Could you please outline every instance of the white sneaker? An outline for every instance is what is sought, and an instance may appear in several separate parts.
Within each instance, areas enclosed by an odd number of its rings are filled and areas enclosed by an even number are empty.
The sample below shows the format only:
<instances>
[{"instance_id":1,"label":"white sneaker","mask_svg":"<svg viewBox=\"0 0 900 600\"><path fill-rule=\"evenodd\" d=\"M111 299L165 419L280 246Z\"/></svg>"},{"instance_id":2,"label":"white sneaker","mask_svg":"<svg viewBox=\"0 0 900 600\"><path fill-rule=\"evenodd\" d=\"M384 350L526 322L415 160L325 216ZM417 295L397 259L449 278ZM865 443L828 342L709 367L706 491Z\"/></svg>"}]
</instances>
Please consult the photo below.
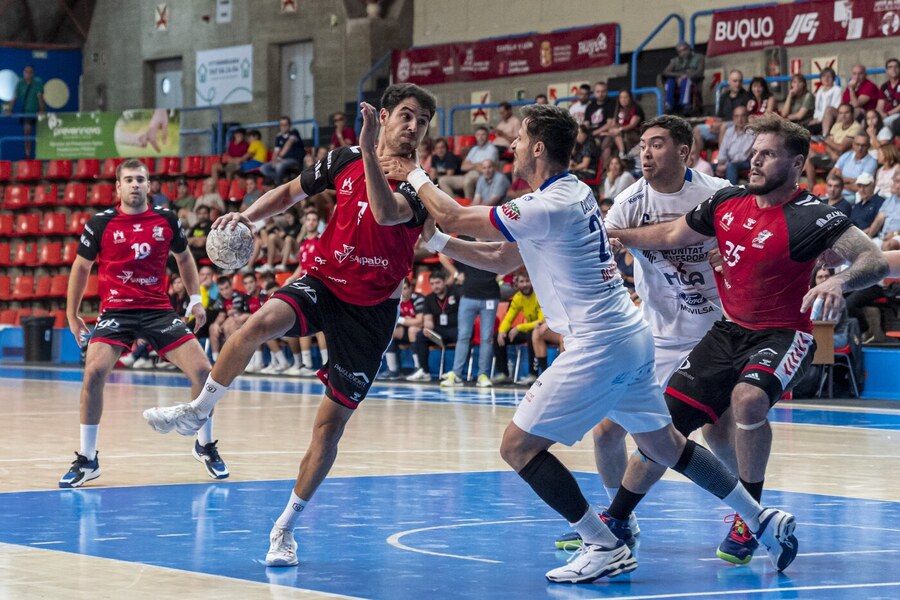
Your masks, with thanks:
<instances>
[{"instance_id":1,"label":"white sneaker","mask_svg":"<svg viewBox=\"0 0 900 600\"><path fill-rule=\"evenodd\" d=\"M431 374L420 368L412 374L406 377L406 381L415 382L424 382L431 381Z\"/></svg>"},{"instance_id":2,"label":"white sneaker","mask_svg":"<svg viewBox=\"0 0 900 600\"><path fill-rule=\"evenodd\" d=\"M476 387L482 388L491 387L492 383L489 377L485 373L478 376L476 383Z\"/></svg>"},{"instance_id":3,"label":"white sneaker","mask_svg":"<svg viewBox=\"0 0 900 600\"><path fill-rule=\"evenodd\" d=\"M269 365L261 369L258 373L271 375L280 373L282 371L279 370L277 365L274 362Z\"/></svg>"},{"instance_id":4,"label":"white sneaker","mask_svg":"<svg viewBox=\"0 0 900 600\"><path fill-rule=\"evenodd\" d=\"M131 368L134 364L136 360L132 354L128 354L119 358L119 362L126 368Z\"/></svg>"},{"instance_id":5,"label":"white sneaker","mask_svg":"<svg viewBox=\"0 0 900 600\"><path fill-rule=\"evenodd\" d=\"M167 433L174 428L180 435L192 436L208 421L209 417L200 417L195 409L189 404L179 404L174 406L150 408L144 411L143 415L153 429L161 433Z\"/></svg>"},{"instance_id":6,"label":"white sneaker","mask_svg":"<svg viewBox=\"0 0 900 600\"><path fill-rule=\"evenodd\" d=\"M463 385L463 381L457 376L455 372L451 371L444 378L440 383L440 387L458 387Z\"/></svg>"},{"instance_id":7,"label":"white sneaker","mask_svg":"<svg viewBox=\"0 0 900 600\"><path fill-rule=\"evenodd\" d=\"M615 548L609 549L593 544L584 544L569 560L567 565L548 571L545 576L550 582L569 583L589 583L601 577L613 578L619 575L633 571L637 568L637 562L625 542L620 541Z\"/></svg>"},{"instance_id":8,"label":"white sneaker","mask_svg":"<svg viewBox=\"0 0 900 600\"><path fill-rule=\"evenodd\" d=\"M778 509L764 508L759 516L760 530L754 534L758 541L764 545L767 549L770 560L779 572L787 568L796 557L798 550L798 541L794 534L796 525L794 516Z\"/></svg>"},{"instance_id":9,"label":"white sneaker","mask_svg":"<svg viewBox=\"0 0 900 600\"><path fill-rule=\"evenodd\" d=\"M158 368L162 370L175 370L177 369L176 365L168 361L162 361L158 364Z\"/></svg>"},{"instance_id":10,"label":"white sneaker","mask_svg":"<svg viewBox=\"0 0 900 600\"><path fill-rule=\"evenodd\" d=\"M249 373L256 373L260 372L265 368L262 362L254 358L253 357L244 370L244 372Z\"/></svg>"},{"instance_id":11,"label":"white sneaker","mask_svg":"<svg viewBox=\"0 0 900 600\"><path fill-rule=\"evenodd\" d=\"M270 533L270 546L266 556L265 562L266 566L275 567L294 566L298 564L297 551L298 546L294 538L292 530L284 529L274 525Z\"/></svg>"},{"instance_id":12,"label":"white sneaker","mask_svg":"<svg viewBox=\"0 0 900 600\"><path fill-rule=\"evenodd\" d=\"M317 377L317 371L304 365L300 366L296 366L292 367L285 372L286 374L301 377Z\"/></svg>"},{"instance_id":13,"label":"white sneaker","mask_svg":"<svg viewBox=\"0 0 900 600\"><path fill-rule=\"evenodd\" d=\"M511 380L508 375L503 373L499 373L491 379L491 384L503 384L507 383Z\"/></svg>"},{"instance_id":14,"label":"white sneaker","mask_svg":"<svg viewBox=\"0 0 900 600\"><path fill-rule=\"evenodd\" d=\"M137 369L154 369L154 364L152 360L148 358L140 358L133 362L132 368Z\"/></svg>"},{"instance_id":15,"label":"white sneaker","mask_svg":"<svg viewBox=\"0 0 900 600\"><path fill-rule=\"evenodd\" d=\"M255 268L255 272L257 273L261 273L274 272L274 270L272 266L267 263L266 263L261 266Z\"/></svg>"},{"instance_id":16,"label":"white sneaker","mask_svg":"<svg viewBox=\"0 0 900 600\"><path fill-rule=\"evenodd\" d=\"M529 374L516 382L516 383L520 385L531 385L537 380L537 376L533 374Z\"/></svg>"}]
</instances>

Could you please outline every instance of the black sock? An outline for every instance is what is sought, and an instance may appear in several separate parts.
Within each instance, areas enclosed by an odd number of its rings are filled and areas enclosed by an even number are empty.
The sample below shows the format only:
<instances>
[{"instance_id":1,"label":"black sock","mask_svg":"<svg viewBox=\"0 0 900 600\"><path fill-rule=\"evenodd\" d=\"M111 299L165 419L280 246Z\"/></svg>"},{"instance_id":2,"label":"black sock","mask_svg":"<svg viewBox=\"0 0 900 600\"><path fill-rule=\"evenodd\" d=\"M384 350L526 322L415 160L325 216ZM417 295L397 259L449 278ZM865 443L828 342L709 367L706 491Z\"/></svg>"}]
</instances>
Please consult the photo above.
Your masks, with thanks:
<instances>
[{"instance_id":1,"label":"black sock","mask_svg":"<svg viewBox=\"0 0 900 600\"><path fill-rule=\"evenodd\" d=\"M536 360L539 373L547 370L548 366L548 361L547 357L537 357Z\"/></svg>"},{"instance_id":2,"label":"black sock","mask_svg":"<svg viewBox=\"0 0 900 600\"><path fill-rule=\"evenodd\" d=\"M737 478L707 449L688 439L682 454L677 463L672 469L686 477L707 491L721 499L729 495L738 484Z\"/></svg>"},{"instance_id":3,"label":"black sock","mask_svg":"<svg viewBox=\"0 0 900 600\"><path fill-rule=\"evenodd\" d=\"M520 470L519 474L525 482L529 484L538 496L548 505L559 513L570 523L576 523L581 520L589 506L571 472L554 456L544 449L530 460L528 464Z\"/></svg>"},{"instance_id":4,"label":"black sock","mask_svg":"<svg viewBox=\"0 0 900 600\"><path fill-rule=\"evenodd\" d=\"M761 503L761 498L764 485L764 480L759 482L753 483L748 482L740 478L741 483L748 492L756 501Z\"/></svg>"},{"instance_id":5,"label":"black sock","mask_svg":"<svg viewBox=\"0 0 900 600\"><path fill-rule=\"evenodd\" d=\"M607 510L608 514L616 519L622 520L626 520L634 510L645 495L636 493L629 490L623 485L620 485L617 493Z\"/></svg>"}]
</instances>

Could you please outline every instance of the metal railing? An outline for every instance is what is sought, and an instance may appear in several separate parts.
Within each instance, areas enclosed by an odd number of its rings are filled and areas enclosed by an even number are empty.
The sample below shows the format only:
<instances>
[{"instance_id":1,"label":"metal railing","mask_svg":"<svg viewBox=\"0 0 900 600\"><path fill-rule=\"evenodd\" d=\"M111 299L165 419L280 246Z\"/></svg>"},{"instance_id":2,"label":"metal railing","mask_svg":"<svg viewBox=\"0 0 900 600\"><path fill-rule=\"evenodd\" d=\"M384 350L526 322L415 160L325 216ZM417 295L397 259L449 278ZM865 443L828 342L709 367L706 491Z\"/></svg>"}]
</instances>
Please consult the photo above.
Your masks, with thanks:
<instances>
[{"instance_id":1,"label":"metal railing","mask_svg":"<svg viewBox=\"0 0 900 600\"><path fill-rule=\"evenodd\" d=\"M225 139L230 139L231 135L238 129L265 128L279 126L280 120L236 125L234 125L228 128L225 133ZM300 120L292 120L290 125L311 125L313 130L313 146L317 148L320 144L320 135L318 123L313 119L302 119Z\"/></svg>"},{"instance_id":2,"label":"metal railing","mask_svg":"<svg viewBox=\"0 0 900 600\"><path fill-rule=\"evenodd\" d=\"M656 95L657 101L657 114L663 114L663 100L661 91L656 87L651 87L637 88L637 82L638 60L641 52L652 40L671 20L675 20L678 25L678 37L679 41L684 41L685 26L684 19L679 15L675 13L671 13L659 24L637 48L632 54L631 65L631 93L636 96L645 93L651 93Z\"/></svg>"},{"instance_id":3,"label":"metal railing","mask_svg":"<svg viewBox=\"0 0 900 600\"><path fill-rule=\"evenodd\" d=\"M179 155L184 155L182 148L182 138L191 136L210 135L210 154L222 154L224 151L224 133L222 129L223 119L222 108L220 104L219 106L197 107L189 107L179 108L180 131L179 132ZM205 111L212 110L216 112L216 124L214 128L208 128L183 129L185 113L192 112Z\"/></svg>"}]
</instances>

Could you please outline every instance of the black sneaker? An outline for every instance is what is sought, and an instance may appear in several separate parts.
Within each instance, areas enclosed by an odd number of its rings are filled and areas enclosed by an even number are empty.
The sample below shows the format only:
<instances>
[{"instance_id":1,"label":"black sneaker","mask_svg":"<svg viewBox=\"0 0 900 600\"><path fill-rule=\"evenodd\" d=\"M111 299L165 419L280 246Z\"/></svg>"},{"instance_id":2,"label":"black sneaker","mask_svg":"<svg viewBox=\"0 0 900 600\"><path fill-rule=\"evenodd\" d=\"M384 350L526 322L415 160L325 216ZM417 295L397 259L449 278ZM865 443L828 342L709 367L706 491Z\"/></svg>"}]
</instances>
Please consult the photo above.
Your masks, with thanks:
<instances>
[{"instance_id":1,"label":"black sneaker","mask_svg":"<svg viewBox=\"0 0 900 600\"><path fill-rule=\"evenodd\" d=\"M93 460L89 460L84 456L76 452L76 458L71 467L61 478L58 484L60 488L76 488L91 480L98 478L101 474L98 457L100 453L96 453Z\"/></svg>"},{"instance_id":2,"label":"black sneaker","mask_svg":"<svg viewBox=\"0 0 900 600\"><path fill-rule=\"evenodd\" d=\"M205 445L201 445L197 439L195 443L192 453L195 459L203 463L210 477L217 479L224 479L229 477L229 471L226 465L220 456L217 449L217 440Z\"/></svg>"}]
</instances>

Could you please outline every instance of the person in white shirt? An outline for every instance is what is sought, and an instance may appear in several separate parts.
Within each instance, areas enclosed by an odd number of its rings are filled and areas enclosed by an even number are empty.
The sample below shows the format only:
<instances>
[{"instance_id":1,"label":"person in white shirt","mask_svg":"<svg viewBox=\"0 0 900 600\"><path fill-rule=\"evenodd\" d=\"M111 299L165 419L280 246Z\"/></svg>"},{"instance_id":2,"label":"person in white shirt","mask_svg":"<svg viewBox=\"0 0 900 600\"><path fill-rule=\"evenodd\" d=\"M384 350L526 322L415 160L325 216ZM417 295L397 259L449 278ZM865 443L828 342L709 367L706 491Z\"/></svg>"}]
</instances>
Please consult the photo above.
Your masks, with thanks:
<instances>
[{"instance_id":1,"label":"person in white shirt","mask_svg":"<svg viewBox=\"0 0 900 600\"><path fill-rule=\"evenodd\" d=\"M550 328L564 336L566 349L528 391L504 433L500 454L545 503L567 519L585 542L570 562L545 574L550 582L583 583L632 571L638 566L625 541L617 538L588 503L571 473L549 450L555 443L573 444L607 415L630 432L647 458L672 467L743 514L742 505L754 515L748 526L770 550L770 558L780 571L795 557L794 517L778 510L759 507L731 472L706 449L685 438L674 429L655 376L652 331L631 302L619 276L597 202L589 187L565 170L575 141L577 123L566 110L550 105L531 105L522 110L523 123L511 149L515 155L514 174L527 180L534 191L499 207L464 207L433 186L426 173L406 157L384 158L381 165L390 179L407 178L436 221L448 229L489 242L466 242L428 228L423 232L430 249L479 268L505 273L526 265Z\"/></svg>"},{"instance_id":2,"label":"person in white shirt","mask_svg":"<svg viewBox=\"0 0 900 600\"><path fill-rule=\"evenodd\" d=\"M591 99L591 87L587 84L582 84L579 88L577 96L577 100L573 101L569 108L569 112L579 125L584 121L586 109Z\"/></svg>"},{"instance_id":3,"label":"person in white shirt","mask_svg":"<svg viewBox=\"0 0 900 600\"><path fill-rule=\"evenodd\" d=\"M835 84L835 73L832 68L826 67L820 73L820 85L815 94L815 106L812 120L806 125L813 135L827 135L836 120L837 114L837 109L841 102L842 90L840 86Z\"/></svg>"},{"instance_id":4,"label":"person in white shirt","mask_svg":"<svg viewBox=\"0 0 900 600\"><path fill-rule=\"evenodd\" d=\"M635 178L627 171L623 160L617 156L611 156L607 164L607 173L603 180L601 197L606 198L614 198L621 192L635 182Z\"/></svg>"},{"instance_id":5,"label":"person in white shirt","mask_svg":"<svg viewBox=\"0 0 900 600\"><path fill-rule=\"evenodd\" d=\"M737 185L740 171L749 170L750 166L749 158L754 136L747 128L749 121L748 113L746 107L736 107L733 113L733 122L726 130L720 145L716 174L720 177L724 177L731 183Z\"/></svg>"}]
</instances>

